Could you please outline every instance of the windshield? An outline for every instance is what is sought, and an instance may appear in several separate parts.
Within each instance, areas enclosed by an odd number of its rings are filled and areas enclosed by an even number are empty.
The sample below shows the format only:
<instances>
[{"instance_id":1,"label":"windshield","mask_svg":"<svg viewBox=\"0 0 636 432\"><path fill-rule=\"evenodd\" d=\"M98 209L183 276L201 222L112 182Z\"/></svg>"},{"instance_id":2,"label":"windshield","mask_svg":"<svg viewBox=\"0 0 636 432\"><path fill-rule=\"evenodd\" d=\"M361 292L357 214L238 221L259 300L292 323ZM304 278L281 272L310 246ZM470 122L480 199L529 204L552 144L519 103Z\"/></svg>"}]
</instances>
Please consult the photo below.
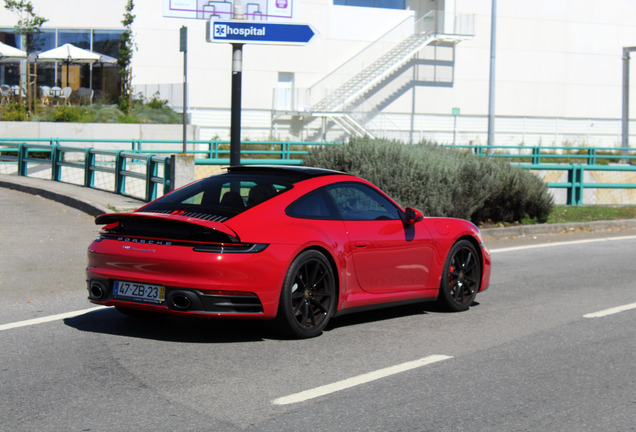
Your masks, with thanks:
<instances>
[{"instance_id":1,"label":"windshield","mask_svg":"<svg viewBox=\"0 0 636 432\"><path fill-rule=\"evenodd\" d=\"M296 179L273 175L241 173L237 174L222 174L199 181L158 199L140 210L140 212L166 213L183 215L211 220L225 220L278 195L290 189Z\"/></svg>"}]
</instances>

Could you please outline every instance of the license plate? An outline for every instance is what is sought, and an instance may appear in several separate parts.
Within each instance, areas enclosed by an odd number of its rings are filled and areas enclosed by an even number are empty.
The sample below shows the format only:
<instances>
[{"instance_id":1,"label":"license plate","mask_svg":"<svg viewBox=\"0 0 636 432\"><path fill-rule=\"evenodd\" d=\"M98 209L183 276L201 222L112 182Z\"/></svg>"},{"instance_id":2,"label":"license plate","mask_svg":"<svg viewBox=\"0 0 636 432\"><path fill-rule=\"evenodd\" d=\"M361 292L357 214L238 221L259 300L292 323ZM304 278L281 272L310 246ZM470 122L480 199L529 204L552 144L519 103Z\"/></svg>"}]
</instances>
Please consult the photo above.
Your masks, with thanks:
<instances>
[{"instance_id":1,"label":"license plate","mask_svg":"<svg viewBox=\"0 0 636 432\"><path fill-rule=\"evenodd\" d=\"M135 301L151 303L162 303L165 299L165 287L157 285L139 283L135 282L115 281L114 284L113 293L114 297L121 299L127 299Z\"/></svg>"}]
</instances>

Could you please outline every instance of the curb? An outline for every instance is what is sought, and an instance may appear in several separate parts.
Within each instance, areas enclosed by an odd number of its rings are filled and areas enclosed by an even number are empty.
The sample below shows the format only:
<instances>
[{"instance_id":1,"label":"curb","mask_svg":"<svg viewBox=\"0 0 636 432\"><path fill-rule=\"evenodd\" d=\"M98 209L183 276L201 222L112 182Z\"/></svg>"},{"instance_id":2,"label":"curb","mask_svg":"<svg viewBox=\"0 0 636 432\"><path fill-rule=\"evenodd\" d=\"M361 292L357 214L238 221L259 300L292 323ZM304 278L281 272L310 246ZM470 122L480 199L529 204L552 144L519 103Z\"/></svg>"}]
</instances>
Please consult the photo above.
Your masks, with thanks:
<instances>
[{"instance_id":1,"label":"curb","mask_svg":"<svg viewBox=\"0 0 636 432\"><path fill-rule=\"evenodd\" d=\"M0 178L0 187L40 196L60 203L94 216L106 213L131 211L144 205L145 201L132 197L124 196L101 190L88 188L82 186L42 179L2 174Z\"/></svg>"},{"instance_id":2,"label":"curb","mask_svg":"<svg viewBox=\"0 0 636 432\"><path fill-rule=\"evenodd\" d=\"M620 220L611 220L584 222L558 223L554 224L520 225L522 226L506 227L481 229L480 231L484 239L498 239L531 235L558 233L565 233L577 230L589 230L593 231L616 228L617 229L636 228L636 219L624 219Z\"/></svg>"}]
</instances>

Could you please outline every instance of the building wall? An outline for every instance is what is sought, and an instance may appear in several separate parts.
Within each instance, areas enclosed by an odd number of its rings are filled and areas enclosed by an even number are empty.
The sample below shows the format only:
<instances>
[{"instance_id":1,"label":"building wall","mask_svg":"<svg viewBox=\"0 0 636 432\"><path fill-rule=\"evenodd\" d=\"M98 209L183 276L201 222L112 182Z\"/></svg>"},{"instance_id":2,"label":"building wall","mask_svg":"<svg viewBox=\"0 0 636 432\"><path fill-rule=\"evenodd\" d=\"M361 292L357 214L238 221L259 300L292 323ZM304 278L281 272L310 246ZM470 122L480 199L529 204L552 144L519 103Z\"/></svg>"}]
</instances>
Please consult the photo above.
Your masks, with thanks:
<instances>
[{"instance_id":1,"label":"building wall","mask_svg":"<svg viewBox=\"0 0 636 432\"><path fill-rule=\"evenodd\" d=\"M507 0L498 2L495 111L498 116L608 119L619 120L621 113L622 47L636 45L636 3L632 0ZM332 0L296 0L298 7L298 21L312 24L320 34L305 46L278 46L246 45L244 49L242 106L259 125L244 124L246 136L256 139L266 138L262 123L267 119L280 72L294 72L294 85L300 89L309 87L408 16L414 15L412 11L340 6L334 6ZM134 34L138 49L133 58L133 84L138 85L181 84L183 75L183 55L179 51L179 27L188 26L188 56L189 106L197 113L193 118L201 119L204 135L206 117L215 128L214 133L226 138L218 127L219 119L227 115L230 105L231 75L231 45L206 42L205 21L162 17L163 0L135 0ZM454 83L452 87L418 87L406 93L387 108L387 112L404 117L401 123L408 124L410 116L450 116L453 107L458 107L465 116L486 116L488 108L491 8L491 0L410 0L418 9L452 7L456 14L475 14L475 37L458 44L455 53ZM120 28L126 0L88 2L84 0L33 0L37 13L49 19L44 27L77 28ZM17 18L3 7L0 11L0 26L5 28L14 26ZM287 132L276 129L277 137L284 138ZM259 130L258 136L249 136L250 128ZM636 89L632 86L630 99L634 100Z\"/></svg>"}]
</instances>

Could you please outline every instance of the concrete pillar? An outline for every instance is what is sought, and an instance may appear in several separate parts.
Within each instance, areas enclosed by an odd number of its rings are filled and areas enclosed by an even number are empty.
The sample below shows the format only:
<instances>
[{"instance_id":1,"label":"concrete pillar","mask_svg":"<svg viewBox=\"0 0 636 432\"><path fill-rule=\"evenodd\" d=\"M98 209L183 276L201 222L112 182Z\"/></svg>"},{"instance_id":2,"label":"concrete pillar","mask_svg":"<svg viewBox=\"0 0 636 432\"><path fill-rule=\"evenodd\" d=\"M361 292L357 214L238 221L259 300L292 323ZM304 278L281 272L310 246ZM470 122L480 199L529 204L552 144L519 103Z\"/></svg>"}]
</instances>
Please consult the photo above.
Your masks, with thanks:
<instances>
[{"instance_id":1,"label":"concrete pillar","mask_svg":"<svg viewBox=\"0 0 636 432\"><path fill-rule=\"evenodd\" d=\"M171 190L174 190L193 182L195 178L195 166L194 155L182 154L171 155L171 171L170 175L171 183Z\"/></svg>"}]
</instances>

